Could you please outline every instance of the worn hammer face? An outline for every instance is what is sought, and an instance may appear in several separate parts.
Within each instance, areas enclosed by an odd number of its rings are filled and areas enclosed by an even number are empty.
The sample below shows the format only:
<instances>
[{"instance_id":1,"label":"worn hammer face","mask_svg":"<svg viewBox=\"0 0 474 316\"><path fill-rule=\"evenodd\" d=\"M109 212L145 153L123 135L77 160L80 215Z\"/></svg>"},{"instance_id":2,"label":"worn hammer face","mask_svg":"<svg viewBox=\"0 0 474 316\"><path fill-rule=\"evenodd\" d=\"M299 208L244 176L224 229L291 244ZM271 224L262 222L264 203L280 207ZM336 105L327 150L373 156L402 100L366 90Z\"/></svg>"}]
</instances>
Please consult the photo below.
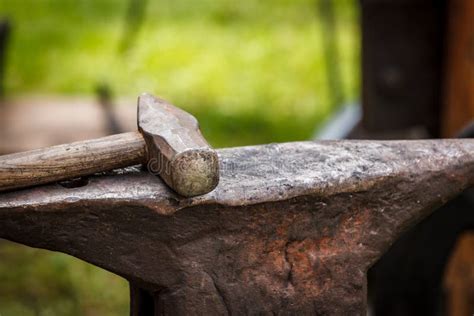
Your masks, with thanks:
<instances>
[{"instance_id":1,"label":"worn hammer face","mask_svg":"<svg viewBox=\"0 0 474 316\"><path fill-rule=\"evenodd\" d=\"M142 94L138 100L138 128L145 140L147 147L147 166L150 172L158 175L172 188L178 193L187 197L205 194L211 191L217 186L219 179L219 165L217 153L209 145L200 132L198 123L195 117L163 100L148 94Z\"/></svg>"}]
</instances>

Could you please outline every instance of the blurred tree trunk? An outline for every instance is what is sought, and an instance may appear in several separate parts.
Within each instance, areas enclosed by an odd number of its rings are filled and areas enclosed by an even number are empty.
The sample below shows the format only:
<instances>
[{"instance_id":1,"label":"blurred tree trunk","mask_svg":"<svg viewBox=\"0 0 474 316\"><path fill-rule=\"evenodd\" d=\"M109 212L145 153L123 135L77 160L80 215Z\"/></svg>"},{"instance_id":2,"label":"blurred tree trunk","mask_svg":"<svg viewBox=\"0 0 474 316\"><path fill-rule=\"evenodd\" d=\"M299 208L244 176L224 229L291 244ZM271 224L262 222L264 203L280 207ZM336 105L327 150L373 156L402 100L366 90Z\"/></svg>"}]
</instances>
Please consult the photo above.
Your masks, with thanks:
<instances>
[{"instance_id":1,"label":"blurred tree trunk","mask_svg":"<svg viewBox=\"0 0 474 316\"><path fill-rule=\"evenodd\" d=\"M334 6L334 1L330 0L317 0L318 15L320 20L320 25L323 42L323 46L326 72L328 94L331 108L335 109L344 102L343 87L341 79L338 44L337 19Z\"/></svg>"}]
</instances>

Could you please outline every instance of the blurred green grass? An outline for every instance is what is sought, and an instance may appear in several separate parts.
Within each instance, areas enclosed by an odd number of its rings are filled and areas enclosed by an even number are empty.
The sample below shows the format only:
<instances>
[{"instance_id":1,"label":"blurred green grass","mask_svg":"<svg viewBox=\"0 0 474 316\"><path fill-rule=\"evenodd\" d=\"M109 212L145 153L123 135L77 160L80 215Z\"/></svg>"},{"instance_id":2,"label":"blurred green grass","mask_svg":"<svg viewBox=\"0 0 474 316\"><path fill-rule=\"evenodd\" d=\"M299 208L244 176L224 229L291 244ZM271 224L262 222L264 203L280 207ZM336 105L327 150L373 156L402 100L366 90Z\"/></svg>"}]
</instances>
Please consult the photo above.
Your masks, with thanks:
<instances>
[{"instance_id":1,"label":"blurred green grass","mask_svg":"<svg viewBox=\"0 0 474 316\"><path fill-rule=\"evenodd\" d=\"M119 277L66 255L22 246L0 240L0 316L10 316L89 315L108 316L128 314L128 284Z\"/></svg>"},{"instance_id":2,"label":"blurred green grass","mask_svg":"<svg viewBox=\"0 0 474 316\"><path fill-rule=\"evenodd\" d=\"M14 95L32 93L91 94L98 82L107 82L118 96L135 96L145 91L155 93L194 113L200 121L204 132L214 146L220 147L308 139L315 128L331 111L327 86L320 25L316 3L312 0L284 1L217 1L205 0L149 1L144 22L127 54L118 54L118 47L125 30L124 23L127 1L105 0L96 1L48 0L2 0L0 4L0 12L11 19L14 27L6 77L7 94ZM358 44L357 13L351 0L335 1L338 20L338 41L341 53L338 59L343 73L343 89L347 99L358 98Z\"/></svg>"},{"instance_id":3,"label":"blurred green grass","mask_svg":"<svg viewBox=\"0 0 474 316\"><path fill-rule=\"evenodd\" d=\"M9 17L13 25L12 41L9 48L6 81L6 95L46 94L91 95L98 83L106 82L117 96L135 96L145 91L159 95L195 114L199 120L204 133L213 146L220 147L309 139L315 128L333 111L328 90L320 21L316 0L233 1L229 0L173 0L148 1L145 18L129 50L124 54L119 54L119 45L125 31L126 0L1 0L0 15ZM128 292L126 283L117 277L65 255L18 247L8 243L0 248L0 315L126 315L128 310ZM337 38L340 55L337 59L342 73L345 101L358 99L359 83L359 36L357 11L354 0L334 0L338 26Z\"/></svg>"}]
</instances>

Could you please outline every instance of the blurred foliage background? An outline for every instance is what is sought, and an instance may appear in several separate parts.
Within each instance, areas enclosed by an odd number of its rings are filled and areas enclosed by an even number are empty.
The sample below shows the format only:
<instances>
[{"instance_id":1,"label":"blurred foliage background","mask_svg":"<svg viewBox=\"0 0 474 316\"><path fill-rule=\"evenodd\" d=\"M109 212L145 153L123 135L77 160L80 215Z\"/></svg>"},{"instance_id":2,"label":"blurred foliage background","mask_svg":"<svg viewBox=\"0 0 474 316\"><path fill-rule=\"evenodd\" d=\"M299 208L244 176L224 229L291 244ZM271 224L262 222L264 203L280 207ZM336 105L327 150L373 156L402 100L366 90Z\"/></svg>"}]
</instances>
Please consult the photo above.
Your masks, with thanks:
<instances>
[{"instance_id":1,"label":"blurred foliage background","mask_svg":"<svg viewBox=\"0 0 474 316\"><path fill-rule=\"evenodd\" d=\"M6 96L33 95L92 95L98 83L106 83L115 95L134 97L145 91L159 95L194 114L200 122L203 132L214 147L221 147L309 139L320 124L342 103L359 98L359 45L360 40L357 2L353 0L274 0L270 1L244 0L172 0L142 1L128 0L1 0L0 15L9 19L13 27L7 54L5 81ZM21 247L0 240L0 315L126 315L128 311L128 284L118 277L66 255ZM324 6L324 1L333 6L336 29L327 29L331 20ZM339 73L336 87L331 81L331 71ZM140 13L137 3L143 3L143 17ZM326 43L335 42L337 50ZM134 2L136 11L129 9Z\"/></svg>"}]
</instances>

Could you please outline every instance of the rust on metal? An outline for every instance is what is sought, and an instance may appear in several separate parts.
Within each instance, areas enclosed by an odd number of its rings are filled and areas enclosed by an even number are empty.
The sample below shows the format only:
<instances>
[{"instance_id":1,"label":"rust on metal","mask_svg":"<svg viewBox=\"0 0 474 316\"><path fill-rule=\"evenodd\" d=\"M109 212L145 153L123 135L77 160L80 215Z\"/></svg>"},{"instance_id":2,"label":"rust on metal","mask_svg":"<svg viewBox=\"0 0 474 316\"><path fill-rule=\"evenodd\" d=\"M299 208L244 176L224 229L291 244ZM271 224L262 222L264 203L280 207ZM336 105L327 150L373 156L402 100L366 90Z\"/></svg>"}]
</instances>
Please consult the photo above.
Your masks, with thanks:
<instances>
[{"instance_id":1,"label":"rust on metal","mask_svg":"<svg viewBox=\"0 0 474 316\"><path fill-rule=\"evenodd\" d=\"M218 150L222 180L212 193L193 198L180 197L148 173L137 168L122 169L113 173L91 177L85 186L69 189L54 184L0 195L0 237L35 247L65 252L122 276L130 281L132 290L132 315L191 314L245 314L278 313L357 315L366 315L366 271L404 231L425 217L435 208L474 184L474 140L438 140L428 141L331 141L276 144Z\"/></svg>"}]
</instances>

